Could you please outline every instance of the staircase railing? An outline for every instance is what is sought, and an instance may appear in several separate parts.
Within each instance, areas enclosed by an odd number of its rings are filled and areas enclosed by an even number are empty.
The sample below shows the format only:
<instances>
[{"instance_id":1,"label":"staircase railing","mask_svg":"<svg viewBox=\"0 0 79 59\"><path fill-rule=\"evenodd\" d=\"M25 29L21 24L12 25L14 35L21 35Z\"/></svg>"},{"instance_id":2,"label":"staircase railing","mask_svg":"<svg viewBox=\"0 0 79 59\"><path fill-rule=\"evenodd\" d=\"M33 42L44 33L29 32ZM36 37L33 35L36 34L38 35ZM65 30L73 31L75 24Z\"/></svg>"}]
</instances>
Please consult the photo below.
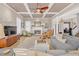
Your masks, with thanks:
<instances>
[{"instance_id":1,"label":"staircase railing","mask_svg":"<svg viewBox=\"0 0 79 59\"><path fill-rule=\"evenodd\" d=\"M74 36L75 35L79 32L79 27L78 26L74 26L76 27L72 28L72 32Z\"/></svg>"},{"instance_id":2,"label":"staircase railing","mask_svg":"<svg viewBox=\"0 0 79 59\"><path fill-rule=\"evenodd\" d=\"M78 27L76 26L71 30L73 30Z\"/></svg>"}]
</instances>

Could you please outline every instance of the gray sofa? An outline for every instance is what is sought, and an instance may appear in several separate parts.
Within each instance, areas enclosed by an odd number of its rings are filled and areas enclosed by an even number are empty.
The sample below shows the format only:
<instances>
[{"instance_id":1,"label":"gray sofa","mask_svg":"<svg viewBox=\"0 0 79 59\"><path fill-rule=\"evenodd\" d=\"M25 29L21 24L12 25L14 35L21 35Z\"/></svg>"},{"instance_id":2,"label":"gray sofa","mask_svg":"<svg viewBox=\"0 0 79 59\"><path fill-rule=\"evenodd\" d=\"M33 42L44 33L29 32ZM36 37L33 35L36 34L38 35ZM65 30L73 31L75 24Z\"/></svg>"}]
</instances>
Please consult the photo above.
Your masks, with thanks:
<instances>
[{"instance_id":1,"label":"gray sofa","mask_svg":"<svg viewBox=\"0 0 79 59\"><path fill-rule=\"evenodd\" d=\"M66 40L66 44L68 44L76 48L79 48L79 38L75 37L76 36L71 36L65 35L64 37Z\"/></svg>"},{"instance_id":2,"label":"gray sofa","mask_svg":"<svg viewBox=\"0 0 79 59\"><path fill-rule=\"evenodd\" d=\"M63 43L56 39L56 37L52 37L51 40L51 44L53 48L63 50L72 50L77 49L75 47L66 43Z\"/></svg>"}]
</instances>

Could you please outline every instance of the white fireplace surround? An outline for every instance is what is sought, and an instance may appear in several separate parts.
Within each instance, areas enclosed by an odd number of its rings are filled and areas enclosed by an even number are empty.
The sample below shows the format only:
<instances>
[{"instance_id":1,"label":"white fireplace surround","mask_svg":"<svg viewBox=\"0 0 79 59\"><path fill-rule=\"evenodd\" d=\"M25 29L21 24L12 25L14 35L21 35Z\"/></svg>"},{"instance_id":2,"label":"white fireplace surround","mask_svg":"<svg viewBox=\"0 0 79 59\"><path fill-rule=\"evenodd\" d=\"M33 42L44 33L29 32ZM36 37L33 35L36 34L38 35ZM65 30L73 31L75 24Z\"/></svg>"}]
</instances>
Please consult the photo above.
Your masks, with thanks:
<instances>
[{"instance_id":1,"label":"white fireplace surround","mask_svg":"<svg viewBox=\"0 0 79 59\"><path fill-rule=\"evenodd\" d=\"M43 28L41 27L32 27L32 31L35 35L36 35L41 35L43 31ZM42 32L40 34L36 33L36 34L35 33L36 30Z\"/></svg>"}]
</instances>

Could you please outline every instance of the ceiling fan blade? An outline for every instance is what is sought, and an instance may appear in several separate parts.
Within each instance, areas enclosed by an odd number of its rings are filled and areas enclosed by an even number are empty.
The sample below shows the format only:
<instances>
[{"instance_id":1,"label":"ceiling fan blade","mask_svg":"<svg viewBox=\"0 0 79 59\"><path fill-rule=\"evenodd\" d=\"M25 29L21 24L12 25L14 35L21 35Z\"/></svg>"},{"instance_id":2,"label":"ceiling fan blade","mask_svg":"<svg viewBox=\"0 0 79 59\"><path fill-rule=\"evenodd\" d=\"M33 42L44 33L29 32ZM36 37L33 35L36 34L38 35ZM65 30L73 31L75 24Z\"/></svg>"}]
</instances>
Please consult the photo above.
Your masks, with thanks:
<instances>
[{"instance_id":1,"label":"ceiling fan blade","mask_svg":"<svg viewBox=\"0 0 79 59\"><path fill-rule=\"evenodd\" d=\"M40 10L44 10L48 9L48 6L47 6L40 8Z\"/></svg>"}]
</instances>

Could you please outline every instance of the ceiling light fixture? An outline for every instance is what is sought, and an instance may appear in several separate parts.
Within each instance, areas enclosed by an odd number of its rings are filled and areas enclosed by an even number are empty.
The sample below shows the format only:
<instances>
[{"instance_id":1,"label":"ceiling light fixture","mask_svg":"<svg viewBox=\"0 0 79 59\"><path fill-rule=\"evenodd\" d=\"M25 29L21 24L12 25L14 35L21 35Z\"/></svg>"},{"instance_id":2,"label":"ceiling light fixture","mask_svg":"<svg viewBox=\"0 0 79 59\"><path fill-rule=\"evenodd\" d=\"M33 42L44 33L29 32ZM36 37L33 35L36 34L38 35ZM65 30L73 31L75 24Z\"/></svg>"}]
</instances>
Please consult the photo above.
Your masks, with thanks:
<instances>
[{"instance_id":1,"label":"ceiling light fixture","mask_svg":"<svg viewBox=\"0 0 79 59\"><path fill-rule=\"evenodd\" d=\"M35 13L41 13L45 12L48 8L48 6L40 7L38 6L38 2L37 5L37 9L36 7Z\"/></svg>"}]
</instances>

